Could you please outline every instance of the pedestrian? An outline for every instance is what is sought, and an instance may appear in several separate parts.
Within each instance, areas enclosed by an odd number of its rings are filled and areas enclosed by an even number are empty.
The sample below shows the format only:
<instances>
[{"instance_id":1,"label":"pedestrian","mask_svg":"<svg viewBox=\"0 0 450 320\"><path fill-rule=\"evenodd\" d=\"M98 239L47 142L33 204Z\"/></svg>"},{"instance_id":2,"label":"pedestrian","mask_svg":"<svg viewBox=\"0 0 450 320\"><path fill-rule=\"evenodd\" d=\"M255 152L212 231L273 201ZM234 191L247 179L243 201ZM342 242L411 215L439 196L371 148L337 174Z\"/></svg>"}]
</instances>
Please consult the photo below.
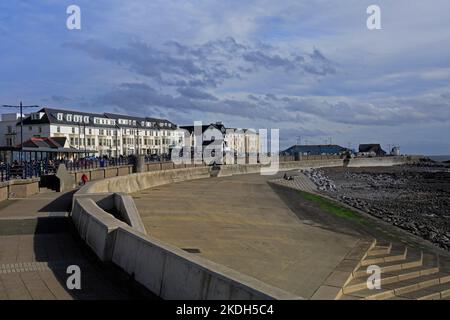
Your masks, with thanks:
<instances>
[{"instance_id":1,"label":"pedestrian","mask_svg":"<svg viewBox=\"0 0 450 320\"><path fill-rule=\"evenodd\" d=\"M83 173L82 177L81 178L81 184L84 185L87 183L88 179L87 175Z\"/></svg>"}]
</instances>

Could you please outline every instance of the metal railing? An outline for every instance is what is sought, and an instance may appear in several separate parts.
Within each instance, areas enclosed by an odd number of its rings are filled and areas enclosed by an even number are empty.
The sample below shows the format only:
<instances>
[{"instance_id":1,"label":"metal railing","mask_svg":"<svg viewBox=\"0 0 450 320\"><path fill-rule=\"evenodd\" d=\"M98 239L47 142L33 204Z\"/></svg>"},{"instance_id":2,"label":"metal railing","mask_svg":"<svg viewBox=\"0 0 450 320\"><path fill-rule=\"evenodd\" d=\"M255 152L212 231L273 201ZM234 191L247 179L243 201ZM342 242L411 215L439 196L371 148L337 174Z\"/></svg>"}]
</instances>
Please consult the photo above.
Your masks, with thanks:
<instances>
[{"instance_id":1,"label":"metal railing","mask_svg":"<svg viewBox=\"0 0 450 320\"><path fill-rule=\"evenodd\" d=\"M50 175L56 173L60 164L64 164L68 171L77 171L93 169L119 166L134 165L136 160L135 156L124 156L126 157L111 158L101 157L70 160L43 160L10 164L8 163L0 163L0 182L16 179L27 179L37 177L44 175ZM147 163L167 161L170 160L167 156L145 156L145 162Z\"/></svg>"},{"instance_id":2,"label":"metal railing","mask_svg":"<svg viewBox=\"0 0 450 320\"><path fill-rule=\"evenodd\" d=\"M25 163L20 164L0 164L0 181L6 181L16 179L27 179L36 177L40 177L44 173L45 169L42 163Z\"/></svg>"}]
</instances>

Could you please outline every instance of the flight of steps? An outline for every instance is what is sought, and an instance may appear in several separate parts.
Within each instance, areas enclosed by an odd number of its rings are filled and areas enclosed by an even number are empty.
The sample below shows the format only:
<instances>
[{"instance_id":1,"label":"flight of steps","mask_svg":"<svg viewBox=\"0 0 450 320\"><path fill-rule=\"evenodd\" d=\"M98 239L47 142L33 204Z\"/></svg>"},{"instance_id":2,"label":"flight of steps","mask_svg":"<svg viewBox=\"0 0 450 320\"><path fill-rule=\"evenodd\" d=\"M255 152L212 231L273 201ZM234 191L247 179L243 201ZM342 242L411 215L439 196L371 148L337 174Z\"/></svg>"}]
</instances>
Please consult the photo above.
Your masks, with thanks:
<instances>
[{"instance_id":1,"label":"flight of steps","mask_svg":"<svg viewBox=\"0 0 450 320\"><path fill-rule=\"evenodd\" d=\"M385 300L389 299L402 300L406 299L421 300L450 299L450 273L442 271L439 266L439 258L433 255L427 254L409 249L407 247L389 244L377 243L375 242L367 252L343 287L341 294L338 298L342 300L367 299L368 300ZM370 275L366 272L369 265L375 265L380 267L381 271L381 289L376 289L370 290L367 286L367 280Z\"/></svg>"}]
</instances>

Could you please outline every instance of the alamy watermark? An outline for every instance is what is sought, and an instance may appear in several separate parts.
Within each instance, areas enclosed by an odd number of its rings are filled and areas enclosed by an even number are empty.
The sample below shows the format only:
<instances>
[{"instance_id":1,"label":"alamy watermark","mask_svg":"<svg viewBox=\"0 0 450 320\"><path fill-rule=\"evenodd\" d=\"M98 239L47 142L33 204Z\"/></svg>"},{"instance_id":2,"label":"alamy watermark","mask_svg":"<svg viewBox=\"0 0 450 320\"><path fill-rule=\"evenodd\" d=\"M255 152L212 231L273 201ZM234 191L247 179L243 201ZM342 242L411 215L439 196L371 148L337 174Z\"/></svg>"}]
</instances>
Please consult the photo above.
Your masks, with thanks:
<instances>
[{"instance_id":1,"label":"alamy watermark","mask_svg":"<svg viewBox=\"0 0 450 320\"><path fill-rule=\"evenodd\" d=\"M66 273L70 275L67 279L66 282L66 287L70 290L81 290L81 270L79 266L77 265L71 265L67 267Z\"/></svg>"},{"instance_id":2,"label":"alamy watermark","mask_svg":"<svg viewBox=\"0 0 450 320\"><path fill-rule=\"evenodd\" d=\"M380 6L376 5L370 5L367 9L366 11L368 15L370 15L367 19L366 24L368 29L371 30L379 30L382 28L381 25L381 10Z\"/></svg>"},{"instance_id":3,"label":"alamy watermark","mask_svg":"<svg viewBox=\"0 0 450 320\"><path fill-rule=\"evenodd\" d=\"M370 290L380 290L381 288L381 269L379 266L375 265L369 265L367 269L367 274L370 274L366 282L367 288Z\"/></svg>"},{"instance_id":4,"label":"alamy watermark","mask_svg":"<svg viewBox=\"0 0 450 320\"><path fill-rule=\"evenodd\" d=\"M81 8L77 5L69 5L66 10L66 12L69 16L67 17L66 24L67 29L72 30L80 30L81 28Z\"/></svg>"}]
</instances>

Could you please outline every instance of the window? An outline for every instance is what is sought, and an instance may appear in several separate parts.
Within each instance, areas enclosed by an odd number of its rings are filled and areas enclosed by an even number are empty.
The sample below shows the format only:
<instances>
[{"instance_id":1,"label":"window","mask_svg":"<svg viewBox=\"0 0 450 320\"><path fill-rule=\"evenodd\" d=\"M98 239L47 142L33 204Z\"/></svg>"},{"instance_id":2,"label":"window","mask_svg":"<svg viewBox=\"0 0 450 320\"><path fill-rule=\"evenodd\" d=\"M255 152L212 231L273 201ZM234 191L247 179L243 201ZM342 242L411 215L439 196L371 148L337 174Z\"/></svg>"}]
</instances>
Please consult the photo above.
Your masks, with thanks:
<instances>
[{"instance_id":1,"label":"window","mask_svg":"<svg viewBox=\"0 0 450 320\"><path fill-rule=\"evenodd\" d=\"M61 131L61 129L59 125L57 128L57 132L60 133Z\"/></svg>"},{"instance_id":2,"label":"window","mask_svg":"<svg viewBox=\"0 0 450 320\"><path fill-rule=\"evenodd\" d=\"M70 129L72 130L72 134L75 134L75 128L73 127Z\"/></svg>"},{"instance_id":3,"label":"window","mask_svg":"<svg viewBox=\"0 0 450 320\"><path fill-rule=\"evenodd\" d=\"M92 129L89 129L89 134L92 134Z\"/></svg>"},{"instance_id":4,"label":"window","mask_svg":"<svg viewBox=\"0 0 450 320\"><path fill-rule=\"evenodd\" d=\"M42 133L42 127L39 126L38 128L38 132L41 133Z\"/></svg>"},{"instance_id":5,"label":"window","mask_svg":"<svg viewBox=\"0 0 450 320\"><path fill-rule=\"evenodd\" d=\"M70 114L69 113L66 117L67 121L72 121L72 115Z\"/></svg>"},{"instance_id":6,"label":"window","mask_svg":"<svg viewBox=\"0 0 450 320\"><path fill-rule=\"evenodd\" d=\"M89 116L84 116L84 121L85 123L89 123Z\"/></svg>"},{"instance_id":7,"label":"window","mask_svg":"<svg viewBox=\"0 0 450 320\"><path fill-rule=\"evenodd\" d=\"M74 145L74 138L72 138L74 137L70 138L70 144L73 145Z\"/></svg>"},{"instance_id":8,"label":"window","mask_svg":"<svg viewBox=\"0 0 450 320\"><path fill-rule=\"evenodd\" d=\"M7 129L7 133L12 133L12 126L8 126Z\"/></svg>"},{"instance_id":9,"label":"window","mask_svg":"<svg viewBox=\"0 0 450 320\"><path fill-rule=\"evenodd\" d=\"M58 113L57 115L57 119L58 121L62 121L63 119L63 113Z\"/></svg>"}]
</instances>

